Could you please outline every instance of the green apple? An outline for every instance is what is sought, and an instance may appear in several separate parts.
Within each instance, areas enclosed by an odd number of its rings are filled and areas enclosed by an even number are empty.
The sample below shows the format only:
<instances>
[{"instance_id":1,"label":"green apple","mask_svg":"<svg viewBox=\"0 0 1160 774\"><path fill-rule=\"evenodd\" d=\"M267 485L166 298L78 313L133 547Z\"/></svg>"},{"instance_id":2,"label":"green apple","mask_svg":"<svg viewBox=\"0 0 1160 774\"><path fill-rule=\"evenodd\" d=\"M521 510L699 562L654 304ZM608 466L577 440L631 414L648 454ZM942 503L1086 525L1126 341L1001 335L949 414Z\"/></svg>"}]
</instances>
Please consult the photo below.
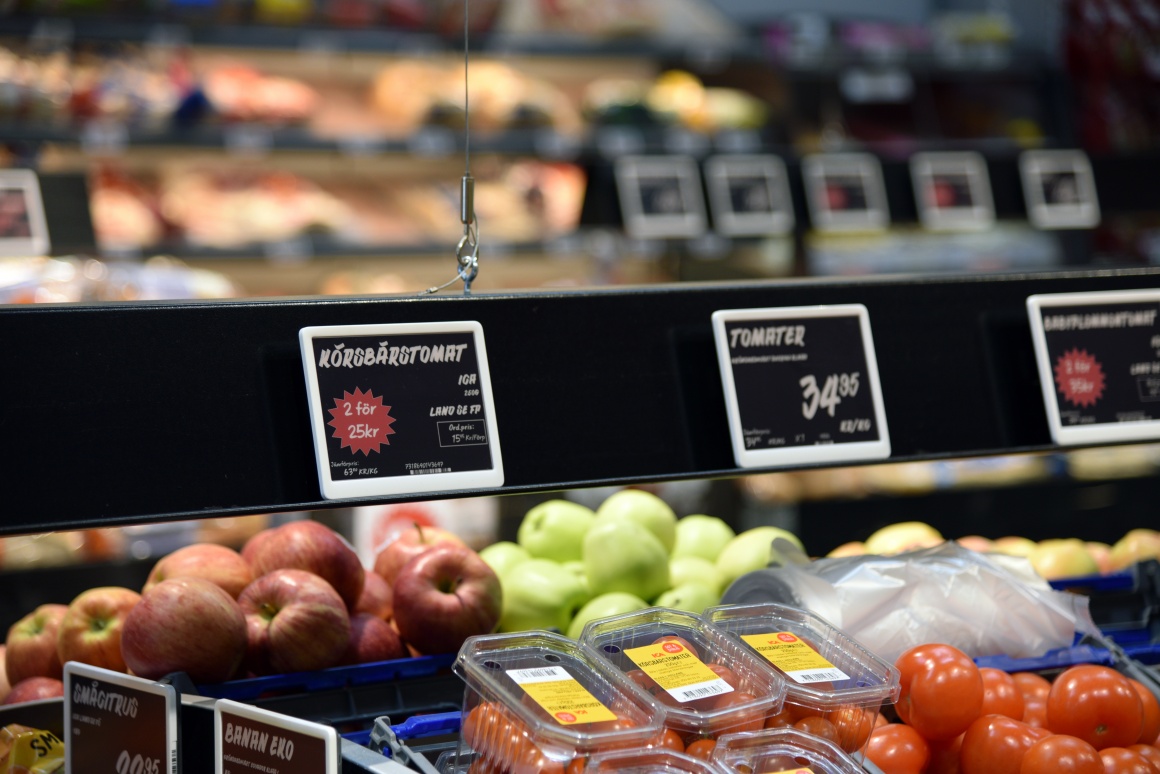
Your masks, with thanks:
<instances>
[{"instance_id":1,"label":"green apple","mask_svg":"<svg viewBox=\"0 0 1160 774\"><path fill-rule=\"evenodd\" d=\"M740 576L749 572L767 567L775 555L772 545L775 538L783 538L805 551L801 541L793 533L781 528L770 526L763 526L750 529L739 534L728 543L716 559L716 567L724 576L724 589Z\"/></svg>"},{"instance_id":2,"label":"green apple","mask_svg":"<svg viewBox=\"0 0 1160 774\"><path fill-rule=\"evenodd\" d=\"M586 590L589 588L588 580L585 572L584 563L579 560L574 560L561 563L562 566L577 577L581 582Z\"/></svg>"},{"instance_id":3,"label":"green apple","mask_svg":"<svg viewBox=\"0 0 1160 774\"><path fill-rule=\"evenodd\" d=\"M615 493L604 500L596 511L596 522L630 520L646 528L659 540L666 553L671 553L676 541L677 518L671 507L660 498L644 490L626 489Z\"/></svg>"},{"instance_id":4,"label":"green apple","mask_svg":"<svg viewBox=\"0 0 1160 774\"><path fill-rule=\"evenodd\" d=\"M715 561L720 552L735 536L734 530L720 518L701 514L692 514L679 519L676 526L676 541L671 553L673 557L695 556L711 561Z\"/></svg>"},{"instance_id":5,"label":"green apple","mask_svg":"<svg viewBox=\"0 0 1160 774\"><path fill-rule=\"evenodd\" d=\"M512 632L536 629L549 629L566 630L574 615L588 599L587 589L575 574L560 564L550 560L533 558L514 566L502 581L503 591L502 612L498 627L500 632Z\"/></svg>"},{"instance_id":6,"label":"green apple","mask_svg":"<svg viewBox=\"0 0 1160 774\"><path fill-rule=\"evenodd\" d=\"M554 560L560 562L581 559L581 545L585 535L593 523L595 516L592 510L582 505L565 500L555 499L536 505L526 513L518 529L516 541L534 557Z\"/></svg>"},{"instance_id":7,"label":"green apple","mask_svg":"<svg viewBox=\"0 0 1160 774\"><path fill-rule=\"evenodd\" d=\"M699 583L719 593L723 591L724 577L713 562L697 556L683 556L670 559L670 582L673 588L692 582Z\"/></svg>"},{"instance_id":8,"label":"green apple","mask_svg":"<svg viewBox=\"0 0 1160 774\"><path fill-rule=\"evenodd\" d=\"M502 541L490 545L484 548L479 552L479 556L485 561L502 581L506 574L517 565L526 561L532 557L525 549L515 543L508 541Z\"/></svg>"},{"instance_id":9,"label":"green apple","mask_svg":"<svg viewBox=\"0 0 1160 774\"><path fill-rule=\"evenodd\" d=\"M585 626L588 622L602 618L633 612L649 607L648 603L634 595L621 592L612 592L595 597L581 608L574 617L567 631L567 636L573 639L579 639Z\"/></svg>"},{"instance_id":10,"label":"green apple","mask_svg":"<svg viewBox=\"0 0 1160 774\"><path fill-rule=\"evenodd\" d=\"M583 557L584 569L591 593L596 596L616 591L625 592L644 599L651 599L670 587L669 564L668 554L661 542L646 528L631 520L598 520L583 540Z\"/></svg>"},{"instance_id":11,"label":"green apple","mask_svg":"<svg viewBox=\"0 0 1160 774\"><path fill-rule=\"evenodd\" d=\"M1083 541L1075 538L1051 539L1039 542L1028 558L1032 566L1040 577L1049 580L1071 577L1080 577L1099 574L1099 569L1095 559L1091 555Z\"/></svg>"},{"instance_id":12,"label":"green apple","mask_svg":"<svg viewBox=\"0 0 1160 774\"><path fill-rule=\"evenodd\" d=\"M702 583L696 582L690 582L675 587L661 594L654 602L656 606L691 612L699 615L706 609L716 605L721 601L720 593Z\"/></svg>"}]
</instances>

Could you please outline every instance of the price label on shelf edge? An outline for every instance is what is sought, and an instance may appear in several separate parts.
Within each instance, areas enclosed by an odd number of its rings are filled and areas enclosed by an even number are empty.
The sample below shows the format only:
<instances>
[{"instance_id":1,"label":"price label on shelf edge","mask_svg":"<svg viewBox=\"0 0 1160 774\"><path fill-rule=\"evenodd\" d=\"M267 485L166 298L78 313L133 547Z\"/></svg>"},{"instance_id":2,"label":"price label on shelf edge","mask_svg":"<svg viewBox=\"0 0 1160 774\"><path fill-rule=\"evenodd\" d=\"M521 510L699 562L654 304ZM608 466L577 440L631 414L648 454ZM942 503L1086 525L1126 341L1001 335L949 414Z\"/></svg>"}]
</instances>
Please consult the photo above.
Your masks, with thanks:
<instances>
[{"instance_id":1,"label":"price label on shelf edge","mask_svg":"<svg viewBox=\"0 0 1160 774\"><path fill-rule=\"evenodd\" d=\"M308 389L309 408L322 495L328 499L499 487L505 481L482 326L474 321L438 323L311 327L300 330L300 343Z\"/></svg>"},{"instance_id":2,"label":"price label on shelf edge","mask_svg":"<svg viewBox=\"0 0 1160 774\"><path fill-rule=\"evenodd\" d=\"M735 462L741 467L769 467L889 458L890 443L868 313L862 304L716 311L712 320L726 401Z\"/></svg>"},{"instance_id":3,"label":"price label on shelf edge","mask_svg":"<svg viewBox=\"0 0 1160 774\"><path fill-rule=\"evenodd\" d=\"M333 727L291 717L227 699L219 699L214 706L215 774L248 774L252 772L275 772L279 774L339 774L340 756L337 733Z\"/></svg>"},{"instance_id":4,"label":"price label on shelf edge","mask_svg":"<svg viewBox=\"0 0 1160 774\"><path fill-rule=\"evenodd\" d=\"M85 774L99 771L114 774L176 774L179 768L178 747L177 692L173 687L118 672L70 661L64 667L65 774Z\"/></svg>"},{"instance_id":5,"label":"price label on shelf edge","mask_svg":"<svg viewBox=\"0 0 1160 774\"><path fill-rule=\"evenodd\" d=\"M1053 441L1059 445L1139 441L1160 438L1160 289L1145 290L1033 295L1027 301L1040 380Z\"/></svg>"}]
</instances>

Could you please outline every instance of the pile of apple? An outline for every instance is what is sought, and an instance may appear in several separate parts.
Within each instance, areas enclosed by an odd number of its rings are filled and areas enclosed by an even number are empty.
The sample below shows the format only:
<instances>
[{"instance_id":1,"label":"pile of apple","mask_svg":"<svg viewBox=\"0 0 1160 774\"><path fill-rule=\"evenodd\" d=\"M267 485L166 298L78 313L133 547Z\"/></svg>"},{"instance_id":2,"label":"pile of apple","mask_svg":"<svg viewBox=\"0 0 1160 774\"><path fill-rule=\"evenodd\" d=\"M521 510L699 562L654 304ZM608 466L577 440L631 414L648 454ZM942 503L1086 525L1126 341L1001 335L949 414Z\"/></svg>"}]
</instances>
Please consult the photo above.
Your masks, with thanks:
<instances>
[{"instance_id":1,"label":"pile of apple","mask_svg":"<svg viewBox=\"0 0 1160 774\"><path fill-rule=\"evenodd\" d=\"M721 519L700 513L678 519L668 503L645 490L625 489L612 494L595 511L569 500L549 500L529 510L519 525L516 542L503 541L484 548L479 555L496 571L503 587L503 608L498 630L506 632L553 628L577 639L587 621L635 611L654 605L697 613L718 603L725 588L740 575L769 565L773 540L779 536L802 548L796 535L775 527L759 527L738 534Z\"/></svg>"},{"instance_id":2,"label":"pile of apple","mask_svg":"<svg viewBox=\"0 0 1160 774\"><path fill-rule=\"evenodd\" d=\"M1160 558L1160 531L1144 528L1130 530L1113 544L1069 538L1048 539L1036 542L1021 536L1006 536L994 540L978 535L962 536L955 541L964 547L978 551L1026 557L1039 575L1048 580L1105 574L1121 571L1140 561ZM890 555L941 544L946 540L939 531L925 522L901 522L881 528L864 541L856 541L843 544L829 553L830 557L854 556L867 554Z\"/></svg>"},{"instance_id":3,"label":"pile of apple","mask_svg":"<svg viewBox=\"0 0 1160 774\"><path fill-rule=\"evenodd\" d=\"M75 661L153 679L184 671L196 683L215 683L242 677L307 671L421 655L456 652L467 637L494 631L501 612L501 588L495 573L478 555L448 531L406 529L377 552L373 569L365 569L354 549L340 534L315 521L295 521L257 533L238 551L213 543L198 543L176 550L155 563L141 592L111 585L85 590L68 605L45 603L11 626L1 652L0 697L7 704L62 695L62 663Z\"/></svg>"}]
</instances>

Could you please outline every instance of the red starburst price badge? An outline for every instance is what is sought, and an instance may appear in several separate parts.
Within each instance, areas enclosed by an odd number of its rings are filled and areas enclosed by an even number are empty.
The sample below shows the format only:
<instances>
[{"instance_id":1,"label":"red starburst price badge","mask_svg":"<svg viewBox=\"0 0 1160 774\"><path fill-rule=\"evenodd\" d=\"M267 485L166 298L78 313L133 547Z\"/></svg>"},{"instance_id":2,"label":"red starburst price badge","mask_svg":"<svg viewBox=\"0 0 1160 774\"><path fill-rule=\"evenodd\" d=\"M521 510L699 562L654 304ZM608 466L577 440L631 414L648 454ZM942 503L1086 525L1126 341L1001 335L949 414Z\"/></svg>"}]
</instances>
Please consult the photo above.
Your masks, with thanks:
<instances>
[{"instance_id":1,"label":"red starburst price badge","mask_svg":"<svg viewBox=\"0 0 1160 774\"><path fill-rule=\"evenodd\" d=\"M482 327L475 321L460 322L305 328L299 333L322 496L333 499L498 487L503 483L502 459Z\"/></svg>"},{"instance_id":2,"label":"red starburst price badge","mask_svg":"<svg viewBox=\"0 0 1160 774\"><path fill-rule=\"evenodd\" d=\"M1053 440L1060 445L1114 442L1130 442L1160 438L1160 290L1125 291L1040 295L1030 297L1027 302L1045 405Z\"/></svg>"}]
</instances>

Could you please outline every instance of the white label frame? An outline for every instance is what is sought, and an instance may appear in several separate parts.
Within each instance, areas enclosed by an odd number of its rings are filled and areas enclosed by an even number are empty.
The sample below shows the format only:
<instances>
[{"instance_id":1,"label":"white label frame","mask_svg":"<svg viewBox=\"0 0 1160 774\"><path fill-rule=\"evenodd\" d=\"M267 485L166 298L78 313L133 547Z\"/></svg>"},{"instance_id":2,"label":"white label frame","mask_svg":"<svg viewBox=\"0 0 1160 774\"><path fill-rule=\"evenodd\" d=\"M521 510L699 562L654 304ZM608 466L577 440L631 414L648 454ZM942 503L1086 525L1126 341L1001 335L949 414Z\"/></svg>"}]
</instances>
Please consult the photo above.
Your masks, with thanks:
<instances>
[{"instance_id":1,"label":"white label frame","mask_svg":"<svg viewBox=\"0 0 1160 774\"><path fill-rule=\"evenodd\" d=\"M890 217L887 196L880 161L869 153L823 153L808 155L802 159L802 173L811 220L817 231L837 233L864 232L882 232L890 226ZM829 201L826 186L828 177L859 178L865 206L854 209L834 208Z\"/></svg>"},{"instance_id":2,"label":"white label frame","mask_svg":"<svg viewBox=\"0 0 1160 774\"><path fill-rule=\"evenodd\" d=\"M1099 225L1101 215L1092 167L1085 152L1078 150L1034 150L1024 152L1018 159L1028 218L1033 226L1044 230L1093 228ZM1074 184L1074 202L1049 202L1045 193L1045 178L1049 175L1070 175Z\"/></svg>"},{"instance_id":3,"label":"white label frame","mask_svg":"<svg viewBox=\"0 0 1160 774\"><path fill-rule=\"evenodd\" d=\"M791 232L796 224L786 167L782 159L772 154L757 155L716 155L705 160L705 180L715 228L722 235L733 237L756 236L780 236ZM730 183L734 176L759 177L764 178L769 210L750 212L739 212L733 207Z\"/></svg>"},{"instance_id":4,"label":"white label frame","mask_svg":"<svg viewBox=\"0 0 1160 774\"><path fill-rule=\"evenodd\" d=\"M970 151L957 152L935 152L915 154L909 161L917 208L924 228L933 231L979 231L991 228L995 220L995 208L985 159L981 154ZM943 207L929 198L940 174L965 178L970 205Z\"/></svg>"},{"instance_id":5,"label":"white label frame","mask_svg":"<svg viewBox=\"0 0 1160 774\"><path fill-rule=\"evenodd\" d=\"M50 249L50 240L39 181L35 172L25 169L1 169L0 174L0 257L36 257L48 255ZM11 234L6 232L14 229L23 233Z\"/></svg>"},{"instance_id":6,"label":"white label frame","mask_svg":"<svg viewBox=\"0 0 1160 774\"><path fill-rule=\"evenodd\" d=\"M620 207L625 229L629 236L636 239L695 238L707 231L707 218L699 168L694 158L686 155L631 155L617 158L615 164L615 174ZM648 178L670 178L678 181L682 208L682 212L670 214L647 213L641 189L641 181Z\"/></svg>"}]
</instances>

